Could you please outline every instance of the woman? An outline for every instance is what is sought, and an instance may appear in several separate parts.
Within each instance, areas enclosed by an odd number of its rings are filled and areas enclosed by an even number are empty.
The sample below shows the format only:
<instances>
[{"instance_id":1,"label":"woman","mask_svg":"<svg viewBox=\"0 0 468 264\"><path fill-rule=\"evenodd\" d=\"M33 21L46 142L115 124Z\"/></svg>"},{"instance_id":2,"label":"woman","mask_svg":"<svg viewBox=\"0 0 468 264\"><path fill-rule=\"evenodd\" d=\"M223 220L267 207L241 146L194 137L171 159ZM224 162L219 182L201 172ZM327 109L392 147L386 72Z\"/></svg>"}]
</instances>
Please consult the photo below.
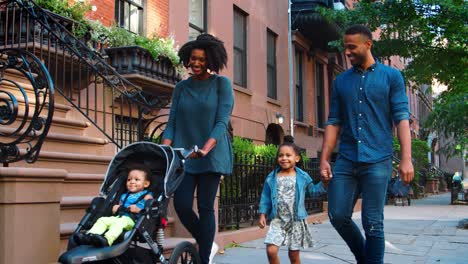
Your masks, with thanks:
<instances>
[{"instance_id":1,"label":"woman","mask_svg":"<svg viewBox=\"0 0 468 264\"><path fill-rule=\"evenodd\" d=\"M218 246L213 243L216 225L214 211L214 203L221 175L228 175L232 173L232 149L227 129L233 107L233 93L230 79L216 74L226 66L227 60L227 54L223 42L209 34L202 34L195 40L184 44L179 51L179 55L184 66L191 69L192 76L178 83L174 89L168 124L164 133L162 144L169 145L176 147L190 148L196 145L202 148L185 162L185 178L174 195L174 205L177 213L182 223L196 240L199 246L199 254L203 264L208 264L216 252ZM197 191L197 198L198 216L193 210L193 200L195 188ZM212 245L214 249L211 257Z\"/></svg>"}]
</instances>

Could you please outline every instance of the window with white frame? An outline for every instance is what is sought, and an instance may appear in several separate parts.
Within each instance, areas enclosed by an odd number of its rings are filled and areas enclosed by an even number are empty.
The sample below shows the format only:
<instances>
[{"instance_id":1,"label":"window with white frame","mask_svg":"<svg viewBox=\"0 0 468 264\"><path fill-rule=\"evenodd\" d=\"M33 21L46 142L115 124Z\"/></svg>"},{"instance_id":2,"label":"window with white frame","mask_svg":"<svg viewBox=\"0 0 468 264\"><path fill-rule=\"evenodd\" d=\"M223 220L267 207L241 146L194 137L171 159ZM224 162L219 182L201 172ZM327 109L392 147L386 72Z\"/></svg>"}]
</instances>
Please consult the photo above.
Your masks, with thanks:
<instances>
[{"instance_id":1,"label":"window with white frame","mask_svg":"<svg viewBox=\"0 0 468 264\"><path fill-rule=\"evenodd\" d=\"M117 25L128 30L129 31L140 35L144 33L143 19L144 9L144 0L115 0L115 17Z\"/></svg>"},{"instance_id":2,"label":"window with white frame","mask_svg":"<svg viewBox=\"0 0 468 264\"><path fill-rule=\"evenodd\" d=\"M206 20L207 22L206 15L206 0L189 0L189 40L193 40L199 35L206 32Z\"/></svg>"}]
</instances>

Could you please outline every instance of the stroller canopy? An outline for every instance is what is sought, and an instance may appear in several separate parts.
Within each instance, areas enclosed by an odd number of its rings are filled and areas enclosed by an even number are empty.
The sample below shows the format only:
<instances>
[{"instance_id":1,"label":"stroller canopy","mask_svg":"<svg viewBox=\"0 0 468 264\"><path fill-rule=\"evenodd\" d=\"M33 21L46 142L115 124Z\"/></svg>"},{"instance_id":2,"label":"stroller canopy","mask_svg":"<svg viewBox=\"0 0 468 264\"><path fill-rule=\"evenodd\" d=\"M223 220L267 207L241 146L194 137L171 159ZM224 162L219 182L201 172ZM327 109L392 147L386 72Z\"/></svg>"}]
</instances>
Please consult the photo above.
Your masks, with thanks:
<instances>
[{"instance_id":1,"label":"stroller canopy","mask_svg":"<svg viewBox=\"0 0 468 264\"><path fill-rule=\"evenodd\" d=\"M104 181L101 186L100 191L100 195L108 195L114 184L125 184L128 173L128 169L137 164L146 166L150 172L150 177L151 183L149 190L155 195L159 195L163 190L166 197L169 197L177 188L184 177L183 168L183 161L176 151L169 146L160 145L150 142L138 142L127 146L117 153L108 167Z\"/></svg>"}]
</instances>

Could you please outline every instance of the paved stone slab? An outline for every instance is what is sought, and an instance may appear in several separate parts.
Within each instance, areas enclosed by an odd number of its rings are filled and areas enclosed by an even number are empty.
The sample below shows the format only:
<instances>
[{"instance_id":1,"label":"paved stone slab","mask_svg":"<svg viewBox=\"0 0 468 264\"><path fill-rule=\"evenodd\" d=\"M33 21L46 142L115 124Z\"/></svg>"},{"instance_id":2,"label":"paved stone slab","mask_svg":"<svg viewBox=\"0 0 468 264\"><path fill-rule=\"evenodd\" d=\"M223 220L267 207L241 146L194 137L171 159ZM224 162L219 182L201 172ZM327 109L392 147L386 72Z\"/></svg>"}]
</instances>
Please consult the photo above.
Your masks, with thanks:
<instances>
[{"instance_id":1,"label":"paved stone slab","mask_svg":"<svg viewBox=\"0 0 468 264\"><path fill-rule=\"evenodd\" d=\"M450 205L450 193L440 194L420 200L412 201L412 206L386 206L385 211L386 252L384 263L391 264L468 264L468 230L456 228L459 221L468 218L468 206L462 205ZM315 242L315 246L301 252L302 263L317 263L332 264L355 263L354 257L344 242L328 221L324 221L323 224L310 225L311 232ZM224 254L218 254L214 260L214 264L259 264L268 263L264 243L264 238L242 244L238 247L226 249ZM289 263L286 247L280 249L280 263ZM360 211L353 214L353 218L362 231Z\"/></svg>"}]
</instances>

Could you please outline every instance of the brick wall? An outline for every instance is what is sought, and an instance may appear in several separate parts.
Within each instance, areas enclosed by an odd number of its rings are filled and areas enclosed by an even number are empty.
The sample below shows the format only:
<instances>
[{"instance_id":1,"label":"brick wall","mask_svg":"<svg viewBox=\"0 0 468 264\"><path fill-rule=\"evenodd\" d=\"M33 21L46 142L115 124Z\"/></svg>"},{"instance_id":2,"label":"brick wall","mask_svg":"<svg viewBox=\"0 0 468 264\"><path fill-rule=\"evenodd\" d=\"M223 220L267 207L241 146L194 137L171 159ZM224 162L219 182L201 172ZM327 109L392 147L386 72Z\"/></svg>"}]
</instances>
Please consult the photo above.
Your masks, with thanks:
<instances>
[{"instance_id":1,"label":"brick wall","mask_svg":"<svg viewBox=\"0 0 468 264\"><path fill-rule=\"evenodd\" d=\"M96 11L90 11L87 15L88 18L93 20L97 20L103 23L104 25L109 26L114 24L115 22L115 0L93 0L91 1L92 5L96 7Z\"/></svg>"},{"instance_id":2,"label":"brick wall","mask_svg":"<svg viewBox=\"0 0 468 264\"><path fill-rule=\"evenodd\" d=\"M147 11L146 28L146 32L148 36L155 34L162 36L167 36L168 32L169 12L169 0L147 0Z\"/></svg>"},{"instance_id":3,"label":"brick wall","mask_svg":"<svg viewBox=\"0 0 468 264\"><path fill-rule=\"evenodd\" d=\"M146 4L145 6L146 10L146 33L148 37L155 34L162 36L166 36L168 33L169 9L169 0L145 0ZM104 25L109 26L115 24L115 0L90 0L91 4L96 7L96 11L91 11L86 15L89 19L101 21ZM77 0L68 0L72 2Z\"/></svg>"}]
</instances>

